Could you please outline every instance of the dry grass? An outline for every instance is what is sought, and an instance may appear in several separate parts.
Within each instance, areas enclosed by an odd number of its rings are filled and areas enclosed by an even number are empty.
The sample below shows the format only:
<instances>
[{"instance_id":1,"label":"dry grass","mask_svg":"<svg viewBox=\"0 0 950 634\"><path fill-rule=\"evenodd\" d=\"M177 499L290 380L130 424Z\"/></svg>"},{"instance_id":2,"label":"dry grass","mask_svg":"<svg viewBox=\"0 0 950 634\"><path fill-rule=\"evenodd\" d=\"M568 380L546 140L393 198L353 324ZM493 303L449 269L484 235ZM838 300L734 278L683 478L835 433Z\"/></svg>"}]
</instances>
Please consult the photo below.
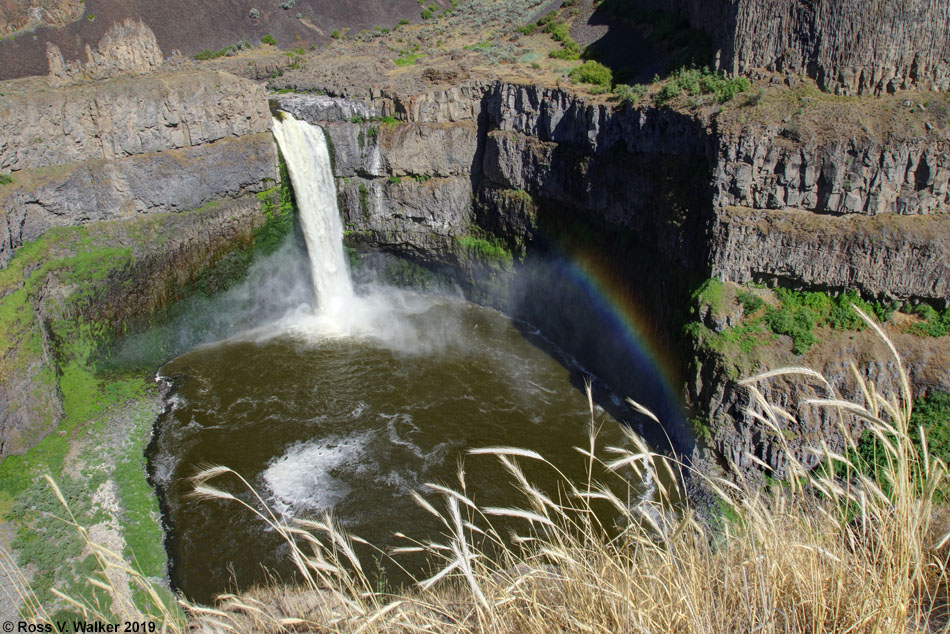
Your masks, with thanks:
<instances>
[{"instance_id":1,"label":"dry grass","mask_svg":"<svg viewBox=\"0 0 950 634\"><path fill-rule=\"evenodd\" d=\"M921 632L947 631L946 537L935 533L934 493L945 474L945 464L909 442L910 388L905 377L898 394L882 395L855 372L863 402L840 401L826 381L828 396L809 405L857 415L866 422L886 452L887 468L874 479L845 456L823 451L826 468L808 472L791 458L789 486L754 490L739 477L715 478L692 472L720 501L721 515L709 521L701 519L687 503L672 503L679 492L659 484L655 499L631 505L596 475L634 471L658 483L679 481L669 474L686 467L653 453L631 432L628 447L598 447L593 429L589 446L579 449L589 465L587 482L562 480L558 491L541 491L525 478L519 464L536 461L558 471L535 452L506 447L475 450L495 455L525 496L521 508L483 508L470 501L461 469L457 489L429 485L438 503L417 496L419 504L443 522L443 538L437 542L412 542L404 549L428 553L434 574L400 597L376 593L354 548L359 539L345 534L329 520L286 522L274 515L257 495L251 504L212 484L220 478L241 478L225 466L206 469L195 480L196 496L236 501L284 537L304 582L300 588L269 587L239 596L225 595L214 609L182 603L186 616L156 600L157 617L168 631L234 632L323 631L358 632L660 632L664 633ZM824 381L815 371L792 367L746 380L762 425L779 429L779 420L790 415L765 401L755 385L778 375L801 375ZM117 567L134 576L119 556L90 543L105 571ZM519 534L501 534L492 523L500 517L521 522ZM604 504L611 507L620 524L602 525ZM107 590L114 574L89 581ZM884 332L863 315L885 342ZM886 342L896 362L901 363L895 348ZM151 585L135 579L147 594ZM95 606L81 606L93 618Z\"/></svg>"}]
</instances>

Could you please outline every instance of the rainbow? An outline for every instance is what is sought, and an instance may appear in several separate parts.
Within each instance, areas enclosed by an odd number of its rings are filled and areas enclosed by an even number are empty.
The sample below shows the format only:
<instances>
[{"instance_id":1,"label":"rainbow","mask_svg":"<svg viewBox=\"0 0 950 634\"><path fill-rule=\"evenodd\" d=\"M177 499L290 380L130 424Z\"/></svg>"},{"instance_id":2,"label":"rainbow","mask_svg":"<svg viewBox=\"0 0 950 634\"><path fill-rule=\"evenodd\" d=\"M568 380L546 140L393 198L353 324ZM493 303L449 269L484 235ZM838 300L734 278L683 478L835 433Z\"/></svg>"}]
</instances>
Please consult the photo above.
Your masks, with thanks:
<instances>
[{"instance_id":1,"label":"rainbow","mask_svg":"<svg viewBox=\"0 0 950 634\"><path fill-rule=\"evenodd\" d=\"M651 410L661 421L665 429L675 440L689 442L685 414L678 385L682 385L679 375L679 364L659 336L660 326L652 313L644 309L635 301L628 284L621 279L616 270L589 253L573 253L569 256L561 250L552 261L557 272L582 292L587 303L585 309L589 311L596 327L603 329L598 338L614 350L613 356L629 366L623 371L613 373L610 368L598 368L602 377L621 398L631 398ZM625 377L621 382L616 379L617 375Z\"/></svg>"}]
</instances>

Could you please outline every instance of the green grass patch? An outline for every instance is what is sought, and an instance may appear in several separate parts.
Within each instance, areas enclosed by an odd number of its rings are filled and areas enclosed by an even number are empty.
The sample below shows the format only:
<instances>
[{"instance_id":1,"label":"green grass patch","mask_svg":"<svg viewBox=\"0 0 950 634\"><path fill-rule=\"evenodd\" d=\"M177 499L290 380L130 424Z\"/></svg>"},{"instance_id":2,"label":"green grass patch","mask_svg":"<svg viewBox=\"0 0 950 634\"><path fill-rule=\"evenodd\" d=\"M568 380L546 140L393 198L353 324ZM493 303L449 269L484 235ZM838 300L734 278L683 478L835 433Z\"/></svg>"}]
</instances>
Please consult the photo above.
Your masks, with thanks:
<instances>
[{"instance_id":1,"label":"green grass patch","mask_svg":"<svg viewBox=\"0 0 950 634\"><path fill-rule=\"evenodd\" d=\"M395 59L394 61L397 66L402 67L409 66L417 64L420 59L421 59L427 56L421 53L404 53Z\"/></svg>"},{"instance_id":2,"label":"green grass patch","mask_svg":"<svg viewBox=\"0 0 950 634\"><path fill-rule=\"evenodd\" d=\"M12 184L14 182L12 176L8 174L0 174L0 186Z\"/></svg>"}]
</instances>

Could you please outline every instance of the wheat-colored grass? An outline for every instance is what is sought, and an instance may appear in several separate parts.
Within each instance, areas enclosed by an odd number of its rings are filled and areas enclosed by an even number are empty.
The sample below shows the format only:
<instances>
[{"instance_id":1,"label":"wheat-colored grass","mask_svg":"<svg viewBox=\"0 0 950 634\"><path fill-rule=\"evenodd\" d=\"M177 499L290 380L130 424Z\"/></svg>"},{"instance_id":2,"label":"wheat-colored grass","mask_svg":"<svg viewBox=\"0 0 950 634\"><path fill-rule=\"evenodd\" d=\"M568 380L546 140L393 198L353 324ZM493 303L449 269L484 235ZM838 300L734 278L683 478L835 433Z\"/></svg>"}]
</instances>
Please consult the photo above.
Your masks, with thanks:
<instances>
[{"instance_id":1,"label":"wheat-colored grass","mask_svg":"<svg viewBox=\"0 0 950 634\"><path fill-rule=\"evenodd\" d=\"M416 495L420 505L444 524L441 541L407 543L403 551L424 551L432 564L432 575L396 597L376 591L355 548L358 539L345 534L330 520L289 522L275 515L240 476L224 466L205 469L195 480L195 494L201 497L232 500L257 516L285 539L304 583L297 587L269 586L239 595L224 595L215 606L164 606L148 582L136 576L119 555L89 543L105 571L119 567L156 600L153 615L170 632L270 632L293 631L374 632L604 632L709 634L732 633L879 633L948 631L947 537L934 531L943 510L935 508L934 495L945 475L946 465L909 441L911 390L904 373L898 394L882 394L854 373L864 399L860 403L840 400L829 383L808 368L790 368L747 379L755 415L763 426L777 429L788 413L767 403L757 385L776 376L798 374L824 382L829 397L807 404L863 419L886 453L886 468L880 472L819 448L825 467L809 471L788 450L788 487L755 488L737 472L721 478L694 472L674 460L654 454L631 431L627 447L599 447L592 424L590 445L578 450L589 465L586 482L573 482L562 476L556 490L543 491L525 477L520 464L537 461L558 474L557 467L532 451L504 446L472 451L494 455L524 496L519 508L480 508L467 495L463 469L455 488L429 484L430 496ZM622 476L631 469L659 484L655 499L632 504L595 473ZM701 519L675 489L684 478L698 479L719 502L719 516ZM234 478L252 493L252 504L213 484L223 478ZM523 527L517 534L503 534L493 523L500 517ZM114 575L104 574L89 581L107 590ZM607 506L620 523L601 524ZM96 606L81 605L80 609L95 618ZM862 315L886 342L886 336L868 316ZM897 364L901 358L888 341Z\"/></svg>"}]
</instances>

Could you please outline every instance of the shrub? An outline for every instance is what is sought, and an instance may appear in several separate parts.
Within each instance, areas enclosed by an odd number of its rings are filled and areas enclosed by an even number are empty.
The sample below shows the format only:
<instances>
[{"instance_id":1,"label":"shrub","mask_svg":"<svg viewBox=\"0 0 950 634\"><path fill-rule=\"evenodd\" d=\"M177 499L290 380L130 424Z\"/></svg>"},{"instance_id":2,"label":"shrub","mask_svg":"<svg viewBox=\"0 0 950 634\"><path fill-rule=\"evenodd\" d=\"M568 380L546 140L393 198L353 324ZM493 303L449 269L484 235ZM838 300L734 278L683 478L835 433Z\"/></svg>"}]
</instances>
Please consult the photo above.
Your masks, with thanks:
<instances>
[{"instance_id":1,"label":"shrub","mask_svg":"<svg viewBox=\"0 0 950 634\"><path fill-rule=\"evenodd\" d=\"M575 48L564 47L550 52L549 57L557 59L568 60L577 60L580 56L580 52L575 43Z\"/></svg>"},{"instance_id":2,"label":"shrub","mask_svg":"<svg viewBox=\"0 0 950 634\"><path fill-rule=\"evenodd\" d=\"M331 33L331 38L335 39L339 39L341 38L341 34L339 30L333 30Z\"/></svg>"},{"instance_id":3,"label":"shrub","mask_svg":"<svg viewBox=\"0 0 950 634\"><path fill-rule=\"evenodd\" d=\"M260 18L260 13L259 9L255 8L251 8L248 13L248 17L252 19L256 19Z\"/></svg>"},{"instance_id":4,"label":"shrub","mask_svg":"<svg viewBox=\"0 0 950 634\"><path fill-rule=\"evenodd\" d=\"M764 305L764 300L758 296L745 291L738 292L736 297L737 301L743 308L744 314L750 314L756 311Z\"/></svg>"},{"instance_id":5,"label":"shrub","mask_svg":"<svg viewBox=\"0 0 950 634\"><path fill-rule=\"evenodd\" d=\"M648 87L642 84L629 85L625 84L618 84L614 89L614 94L619 100L621 105L628 105L635 106L643 97L647 95L649 91Z\"/></svg>"},{"instance_id":6,"label":"shrub","mask_svg":"<svg viewBox=\"0 0 950 634\"><path fill-rule=\"evenodd\" d=\"M272 35L268 34L262 36L260 41L264 44L273 46L276 45L276 39Z\"/></svg>"},{"instance_id":7,"label":"shrub","mask_svg":"<svg viewBox=\"0 0 950 634\"><path fill-rule=\"evenodd\" d=\"M433 13L430 9L426 9L421 12L421 16L422 20L428 20L432 18L433 17Z\"/></svg>"},{"instance_id":8,"label":"shrub","mask_svg":"<svg viewBox=\"0 0 950 634\"><path fill-rule=\"evenodd\" d=\"M283 2L279 5L281 9L287 10L291 9L295 7L295 0L288 0L284 2Z\"/></svg>"},{"instance_id":9,"label":"shrub","mask_svg":"<svg viewBox=\"0 0 950 634\"><path fill-rule=\"evenodd\" d=\"M6 174L0 174L0 185L7 185L12 183L13 179L10 175Z\"/></svg>"},{"instance_id":10,"label":"shrub","mask_svg":"<svg viewBox=\"0 0 950 634\"><path fill-rule=\"evenodd\" d=\"M599 86L609 87L612 82L612 74L611 70L602 64L592 60L588 60L578 67L573 69L569 75L570 79L576 83L582 83L591 84Z\"/></svg>"},{"instance_id":11,"label":"shrub","mask_svg":"<svg viewBox=\"0 0 950 634\"><path fill-rule=\"evenodd\" d=\"M400 26L402 26L410 24L410 20L403 18L405 19L401 19L398 24Z\"/></svg>"},{"instance_id":12,"label":"shrub","mask_svg":"<svg viewBox=\"0 0 950 634\"><path fill-rule=\"evenodd\" d=\"M681 87L676 82L667 82L662 86L655 99L658 105L663 105L681 95L682 91Z\"/></svg>"}]
</instances>

